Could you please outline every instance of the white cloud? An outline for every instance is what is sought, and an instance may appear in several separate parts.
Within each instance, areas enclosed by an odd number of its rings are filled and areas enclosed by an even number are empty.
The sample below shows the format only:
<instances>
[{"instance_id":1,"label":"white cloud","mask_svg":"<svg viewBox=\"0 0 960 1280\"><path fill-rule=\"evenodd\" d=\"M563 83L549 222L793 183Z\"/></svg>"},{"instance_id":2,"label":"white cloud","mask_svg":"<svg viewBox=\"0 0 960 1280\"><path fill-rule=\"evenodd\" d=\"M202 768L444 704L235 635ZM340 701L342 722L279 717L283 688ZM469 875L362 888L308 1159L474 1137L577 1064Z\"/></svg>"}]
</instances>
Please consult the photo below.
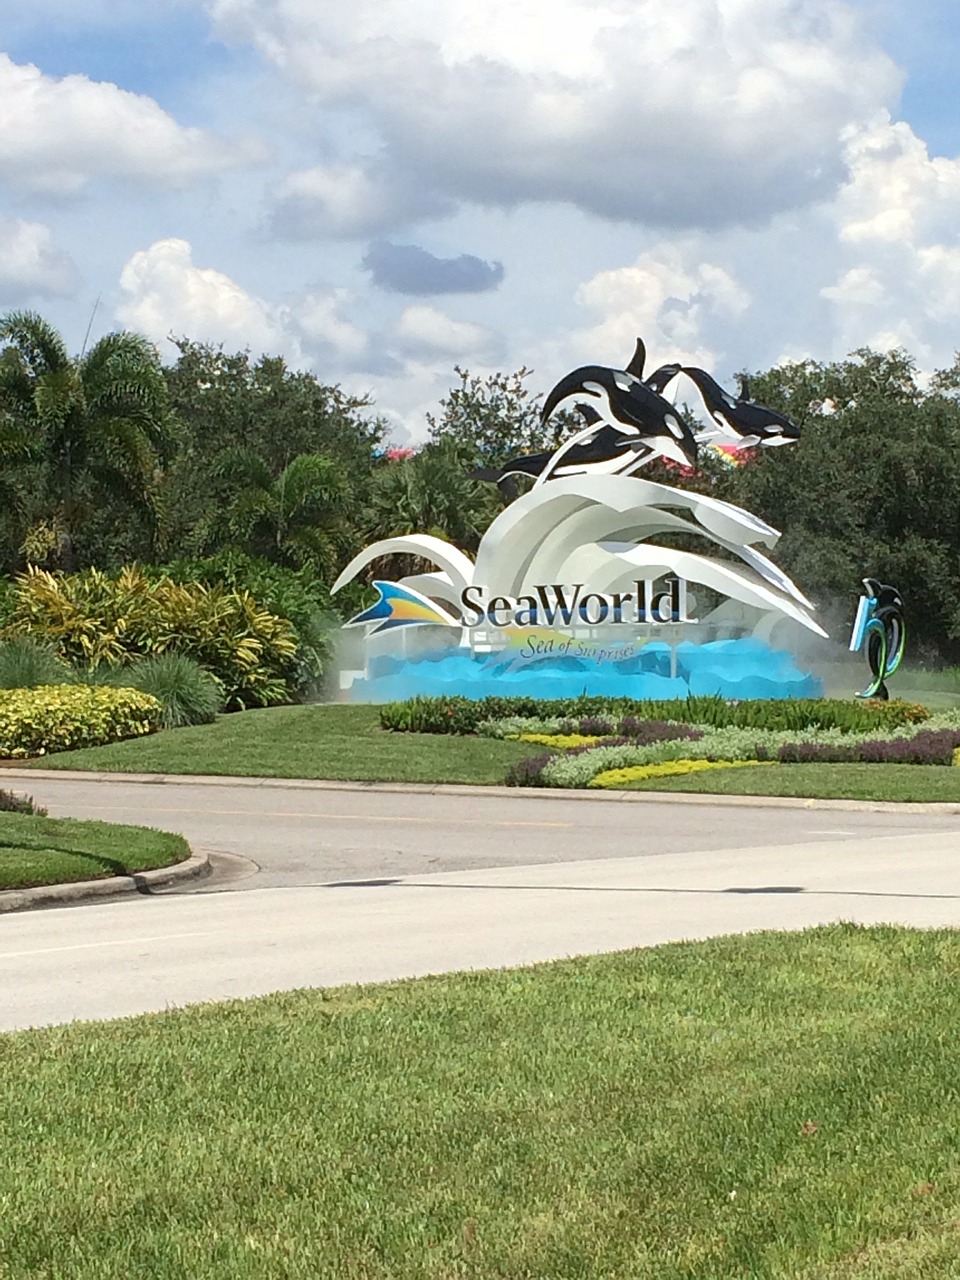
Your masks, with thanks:
<instances>
[{"instance_id":1,"label":"white cloud","mask_svg":"<svg viewBox=\"0 0 960 1280\"><path fill-rule=\"evenodd\" d=\"M344 290L302 292L291 303L273 303L254 296L228 275L216 269L194 266L191 244L181 239L166 239L134 254L122 269L116 316L122 323L144 333L158 343L170 335L221 344L231 350L248 348L256 357L263 353L284 355L292 364L324 372L362 365L367 353L367 336L340 314L350 299Z\"/></svg>"},{"instance_id":2,"label":"white cloud","mask_svg":"<svg viewBox=\"0 0 960 1280\"><path fill-rule=\"evenodd\" d=\"M694 239L687 242L663 242L640 256L632 266L600 272L580 287L576 302L600 315L596 325L570 334L570 346L584 353L583 359L622 367L632 354L636 337L641 336L647 344L650 370L658 363L674 360L709 367L716 357L705 334L715 332L728 318L741 316L749 305L750 297L728 269L701 260L702 246Z\"/></svg>"},{"instance_id":3,"label":"white cloud","mask_svg":"<svg viewBox=\"0 0 960 1280\"><path fill-rule=\"evenodd\" d=\"M50 227L39 223L16 218L0 217L0 296L5 304L33 297L68 297L74 294L80 283L80 274L71 256L56 245Z\"/></svg>"},{"instance_id":4,"label":"white cloud","mask_svg":"<svg viewBox=\"0 0 960 1280\"><path fill-rule=\"evenodd\" d=\"M352 189L376 188L382 171L406 176L420 200L449 199L510 207L526 201L564 201L607 217L674 226L712 226L754 222L834 191L844 175L841 134L895 98L901 79L891 60L869 41L842 0L674 0L670 6L630 0L491 0L479 10L473 0L355 0L349 5L328 0L207 0L220 32L230 39L251 42L320 105L347 111L379 138L384 150L373 157L352 156ZM337 200L323 192L322 207Z\"/></svg>"},{"instance_id":5,"label":"white cloud","mask_svg":"<svg viewBox=\"0 0 960 1280\"><path fill-rule=\"evenodd\" d=\"M883 348L902 345L928 365L948 362L956 342L955 334L960 321L960 159L931 158L924 144L906 124L880 116L861 132L850 135L847 144L851 176L828 211L840 251L839 276L820 291L832 305L837 347L843 352L864 344Z\"/></svg>"},{"instance_id":6,"label":"white cloud","mask_svg":"<svg viewBox=\"0 0 960 1280\"><path fill-rule=\"evenodd\" d=\"M341 311L351 302L346 290L339 289L328 293L313 292L300 299L296 305L284 314L286 325L297 333L305 350L315 356L321 353L331 358L336 358L348 366L362 365L367 357L369 345L367 335L359 328L344 318Z\"/></svg>"},{"instance_id":7,"label":"white cloud","mask_svg":"<svg viewBox=\"0 0 960 1280\"><path fill-rule=\"evenodd\" d=\"M272 231L280 237L294 239L367 237L416 219L446 211L446 204L430 192L418 190L416 184L388 171L383 165L355 163L330 163L291 173L279 186L273 198L270 222Z\"/></svg>"},{"instance_id":8,"label":"white cloud","mask_svg":"<svg viewBox=\"0 0 960 1280\"><path fill-rule=\"evenodd\" d=\"M79 74L57 79L46 75L33 65L19 65L0 52L0 179L13 190L57 196L75 195L95 178L120 177L155 186L181 186L204 174L252 159L257 153L251 144L229 144L198 129L182 127L150 98L125 91L114 84L93 81Z\"/></svg>"},{"instance_id":9,"label":"white cloud","mask_svg":"<svg viewBox=\"0 0 960 1280\"><path fill-rule=\"evenodd\" d=\"M165 239L131 256L120 276L120 300L115 312L121 321L159 341L172 333L257 351L290 351L274 308L251 295L226 274L213 269L193 266L191 245L182 239Z\"/></svg>"},{"instance_id":10,"label":"white cloud","mask_svg":"<svg viewBox=\"0 0 960 1280\"><path fill-rule=\"evenodd\" d=\"M496 334L480 325L456 320L432 305L410 305L404 309L396 325L395 336L398 349L405 355L430 358L448 357L455 359L471 357L489 358L497 342Z\"/></svg>"}]
</instances>

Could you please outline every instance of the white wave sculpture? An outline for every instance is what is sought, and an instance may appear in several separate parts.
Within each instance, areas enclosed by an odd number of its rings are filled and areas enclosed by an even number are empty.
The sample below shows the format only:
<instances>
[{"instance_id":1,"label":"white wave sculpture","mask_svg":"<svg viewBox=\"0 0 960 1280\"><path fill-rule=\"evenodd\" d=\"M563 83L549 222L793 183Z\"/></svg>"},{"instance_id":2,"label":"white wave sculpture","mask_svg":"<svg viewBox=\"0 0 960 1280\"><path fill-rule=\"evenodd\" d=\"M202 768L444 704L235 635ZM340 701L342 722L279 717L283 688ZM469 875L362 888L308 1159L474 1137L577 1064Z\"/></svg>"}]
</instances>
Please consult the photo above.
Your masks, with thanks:
<instances>
[{"instance_id":1,"label":"white wave sculpture","mask_svg":"<svg viewBox=\"0 0 960 1280\"><path fill-rule=\"evenodd\" d=\"M368 677L372 668L417 667L406 689L453 688L477 697L523 678L517 664L537 665L524 691L566 687L610 693L643 687L670 698L699 690L733 696L807 696L818 682L792 668L789 656L770 647L775 626L786 622L826 638L809 599L766 554L779 542L779 531L739 507L702 494L643 479L635 473L657 457L683 469L696 467L700 448L718 446L735 451L792 444L800 433L786 417L751 400L745 380L734 397L702 369L668 363L644 377L645 349L641 340L625 370L585 365L562 378L544 401L543 421L563 407L579 414L584 425L555 451L511 458L498 469L474 473L512 497L521 476L535 483L496 517L481 540L475 561L454 546L431 535L407 535L378 541L353 558L333 585L336 592L381 556L404 554L436 566L393 583L377 582L381 599L346 625L367 627L364 683L386 680L388 697L399 687L390 675ZM682 385L691 386L702 404L696 424L675 407ZM403 628L398 656L392 630ZM419 647L408 639L419 628Z\"/></svg>"},{"instance_id":2,"label":"white wave sculpture","mask_svg":"<svg viewBox=\"0 0 960 1280\"><path fill-rule=\"evenodd\" d=\"M516 597L534 593L537 585L588 583L592 592L628 592L636 581L672 575L718 594L725 601L698 622L718 625L731 616L727 601L740 605L741 632L766 639L775 623L787 618L821 637L827 634L813 616L813 606L793 582L759 548L773 549L781 534L743 509L707 496L631 476L579 474L537 486L502 510L484 534L475 561L451 544L430 535L408 535L377 541L352 558L332 587L335 593L379 557L400 553L436 564L436 571L402 577L398 583L459 614L464 588L482 584L490 596ZM728 558L659 545L649 540L663 534L681 533L701 538L710 550L723 549ZM489 643L489 634L463 629L460 644Z\"/></svg>"}]
</instances>

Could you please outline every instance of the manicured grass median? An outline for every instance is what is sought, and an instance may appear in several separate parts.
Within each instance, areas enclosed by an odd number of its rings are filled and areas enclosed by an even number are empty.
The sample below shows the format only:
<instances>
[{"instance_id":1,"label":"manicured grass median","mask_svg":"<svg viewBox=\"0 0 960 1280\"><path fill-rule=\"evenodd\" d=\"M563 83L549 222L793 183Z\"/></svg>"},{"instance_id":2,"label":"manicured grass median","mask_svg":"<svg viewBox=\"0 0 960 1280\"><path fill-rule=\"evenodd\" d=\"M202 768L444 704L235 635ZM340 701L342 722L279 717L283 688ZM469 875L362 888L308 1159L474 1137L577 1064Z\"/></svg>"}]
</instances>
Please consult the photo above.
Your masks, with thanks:
<instances>
[{"instance_id":1,"label":"manicured grass median","mask_svg":"<svg viewBox=\"0 0 960 1280\"><path fill-rule=\"evenodd\" d=\"M758 795L907 802L960 802L960 768L939 765L847 764L792 764L774 767L724 769L670 778L653 778L628 784L626 790L686 792L733 795Z\"/></svg>"},{"instance_id":2,"label":"manicured grass median","mask_svg":"<svg viewBox=\"0 0 960 1280\"><path fill-rule=\"evenodd\" d=\"M537 750L526 744L471 737L389 733L380 729L377 706L313 705L275 708L222 716L214 724L164 731L146 738L129 740L102 747L59 753L37 762L37 767L125 772L257 776L430 783L501 783L510 765Z\"/></svg>"},{"instance_id":3,"label":"manicured grass median","mask_svg":"<svg viewBox=\"0 0 960 1280\"><path fill-rule=\"evenodd\" d=\"M0 890L102 878L169 866L190 857L187 842L179 835L134 826L6 813L0 813ZM4 1276L2 1252L0 1253L0 1276Z\"/></svg>"},{"instance_id":4,"label":"manicured grass median","mask_svg":"<svg viewBox=\"0 0 960 1280\"><path fill-rule=\"evenodd\" d=\"M58 753L33 763L40 768L127 772L289 777L392 782L501 784L510 765L541 750L533 744L469 736L385 732L379 728L378 709L372 706L314 705L276 708L222 716L214 724L162 732L101 747ZM960 801L960 769L931 766L820 764L723 770L632 784L630 789L908 801Z\"/></svg>"},{"instance_id":5,"label":"manicured grass median","mask_svg":"<svg viewBox=\"0 0 960 1280\"><path fill-rule=\"evenodd\" d=\"M760 934L510 971L327 992L303 992L98 1025L76 1026L0 1037L0 1207L0 1273L11 1280L42 1275L84 1280L273 1280L449 1280L454 1277L524 1280L734 1280L927 1280L960 1274L960 1178L956 1140L960 1116L960 1040L949 1032L960 1020L960 934L839 926L795 935Z\"/></svg>"}]
</instances>

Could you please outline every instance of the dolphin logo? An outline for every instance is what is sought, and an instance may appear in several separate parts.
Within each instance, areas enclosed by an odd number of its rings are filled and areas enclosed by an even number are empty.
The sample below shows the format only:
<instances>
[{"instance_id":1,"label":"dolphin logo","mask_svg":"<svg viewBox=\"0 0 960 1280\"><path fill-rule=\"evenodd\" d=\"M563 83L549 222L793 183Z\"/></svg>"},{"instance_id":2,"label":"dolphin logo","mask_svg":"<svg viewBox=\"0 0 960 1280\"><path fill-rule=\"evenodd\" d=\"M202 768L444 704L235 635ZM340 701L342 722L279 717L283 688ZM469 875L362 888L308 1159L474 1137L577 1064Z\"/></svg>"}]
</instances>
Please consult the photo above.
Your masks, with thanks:
<instances>
[{"instance_id":1,"label":"dolphin logo","mask_svg":"<svg viewBox=\"0 0 960 1280\"><path fill-rule=\"evenodd\" d=\"M435 602L414 590L392 582L374 581L373 585L380 595L377 602L343 625L356 626L375 624L370 635L404 626L423 625L462 626L461 620L454 617Z\"/></svg>"},{"instance_id":2,"label":"dolphin logo","mask_svg":"<svg viewBox=\"0 0 960 1280\"><path fill-rule=\"evenodd\" d=\"M872 677L867 689L856 695L861 698L879 698L886 701L889 696L885 681L896 672L903 658L906 634L903 600L897 588L866 577L862 580L865 594L860 597L849 648L854 652L866 646L866 654Z\"/></svg>"}]
</instances>

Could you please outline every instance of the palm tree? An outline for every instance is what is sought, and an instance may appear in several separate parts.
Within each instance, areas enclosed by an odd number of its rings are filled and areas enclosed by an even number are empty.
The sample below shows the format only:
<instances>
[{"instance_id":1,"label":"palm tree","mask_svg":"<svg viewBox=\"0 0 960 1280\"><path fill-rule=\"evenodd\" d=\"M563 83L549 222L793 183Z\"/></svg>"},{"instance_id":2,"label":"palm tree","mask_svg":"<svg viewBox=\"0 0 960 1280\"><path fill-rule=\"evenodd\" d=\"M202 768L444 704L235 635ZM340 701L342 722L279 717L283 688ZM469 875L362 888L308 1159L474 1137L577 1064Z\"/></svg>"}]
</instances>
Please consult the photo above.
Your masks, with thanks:
<instances>
[{"instance_id":1,"label":"palm tree","mask_svg":"<svg viewBox=\"0 0 960 1280\"><path fill-rule=\"evenodd\" d=\"M276 478L265 460L255 451L237 450L224 453L217 466L222 476L235 484L235 494L227 515L230 532L244 542L244 548L252 554L300 566L311 564L323 578L331 580L355 546L354 494L342 467L335 461L320 454L302 454L294 458Z\"/></svg>"},{"instance_id":2,"label":"palm tree","mask_svg":"<svg viewBox=\"0 0 960 1280\"><path fill-rule=\"evenodd\" d=\"M475 552L485 530L503 505L496 486L480 483L471 476L471 454L468 448L452 438L443 437L427 444L412 456L388 463L374 472L366 524L366 534L369 541L418 533L437 536L470 553ZM402 577L426 566L405 555L390 556L381 567L383 573L392 578Z\"/></svg>"},{"instance_id":3,"label":"palm tree","mask_svg":"<svg viewBox=\"0 0 960 1280\"><path fill-rule=\"evenodd\" d=\"M31 312L10 312L0 318L0 399L4 420L9 422L23 450L40 459L49 521L59 532L59 563L66 570L73 568L75 531L100 490L153 519L155 515L153 496L158 466L165 459L172 441L172 428L165 383L156 349L143 337L126 331L110 333L77 358L70 357L61 335L43 317Z\"/></svg>"},{"instance_id":4,"label":"palm tree","mask_svg":"<svg viewBox=\"0 0 960 1280\"><path fill-rule=\"evenodd\" d=\"M427 533L447 539L466 551L475 551L485 530L502 505L495 486L478 483L471 475L470 454L461 444L447 437L426 445L411 457L388 464L375 472L369 515L371 537L380 538L416 533Z\"/></svg>"}]
</instances>

